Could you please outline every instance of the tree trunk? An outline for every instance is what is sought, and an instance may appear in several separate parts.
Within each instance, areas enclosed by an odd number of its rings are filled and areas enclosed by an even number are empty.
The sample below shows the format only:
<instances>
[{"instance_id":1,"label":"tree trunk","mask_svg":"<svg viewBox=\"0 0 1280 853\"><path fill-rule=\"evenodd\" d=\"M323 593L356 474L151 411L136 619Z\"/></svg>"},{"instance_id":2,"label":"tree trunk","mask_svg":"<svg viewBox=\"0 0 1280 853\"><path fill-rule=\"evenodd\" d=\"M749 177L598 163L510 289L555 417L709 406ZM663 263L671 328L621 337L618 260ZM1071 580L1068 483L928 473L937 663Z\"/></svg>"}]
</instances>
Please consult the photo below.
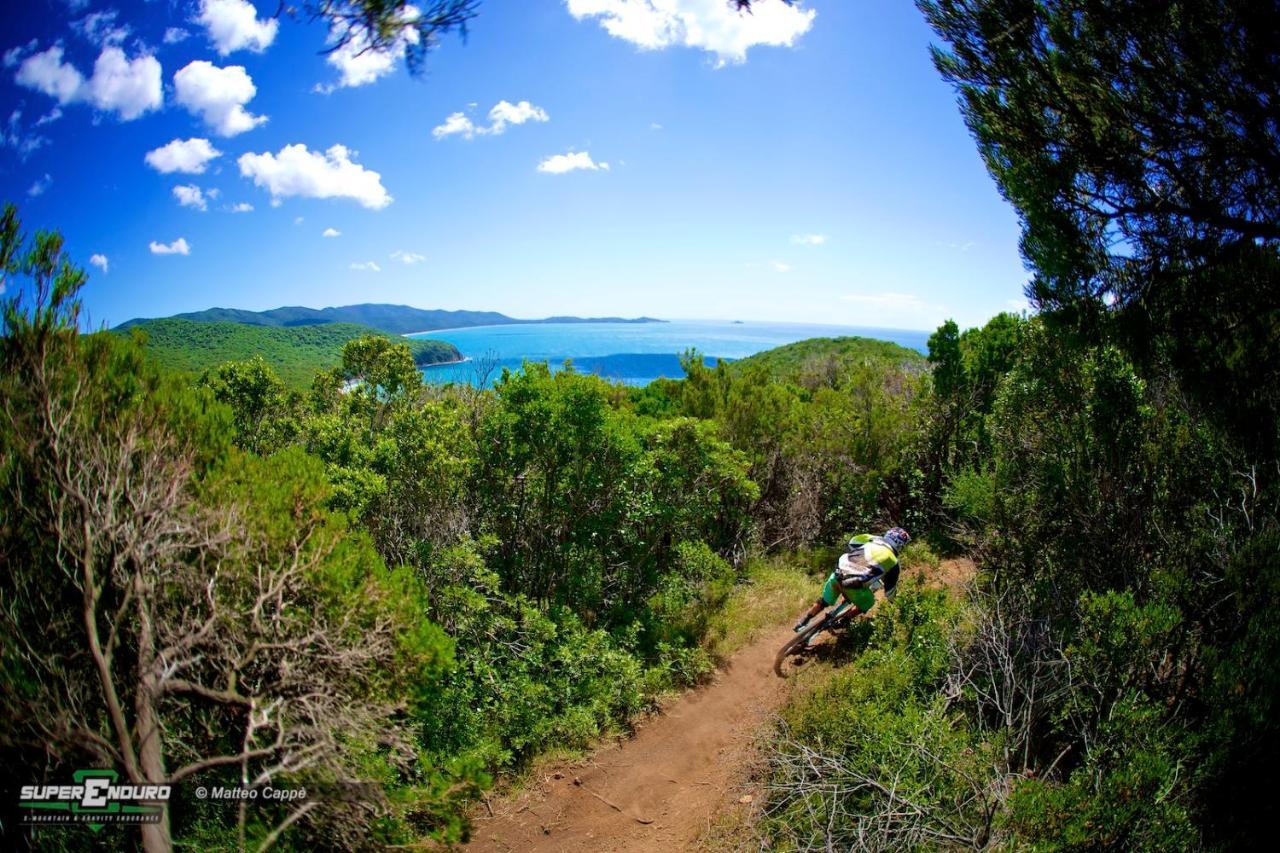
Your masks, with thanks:
<instances>
[{"instance_id":1,"label":"tree trunk","mask_svg":"<svg viewBox=\"0 0 1280 853\"><path fill-rule=\"evenodd\" d=\"M138 604L139 632L138 686L135 701L135 707L140 769L147 784L164 785L167 777L165 769L162 737L156 710L158 676L154 669L155 657L155 638L148 605L147 588L139 574L134 581ZM162 803L159 823L141 825L141 833L144 850L148 853L171 853L172 844L167 803Z\"/></svg>"},{"instance_id":2,"label":"tree trunk","mask_svg":"<svg viewBox=\"0 0 1280 853\"><path fill-rule=\"evenodd\" d=\"M139 765L147 784L165 785L166 776L160 728L155 709L154 681L149 674L139 686L136 704L136 715L139 743ZM152 824L142 824L141 829L143 848L148 853L169 853L172 849L168 807L168 803L162 803L159 822Z\"/></svg>"}]
</instances>

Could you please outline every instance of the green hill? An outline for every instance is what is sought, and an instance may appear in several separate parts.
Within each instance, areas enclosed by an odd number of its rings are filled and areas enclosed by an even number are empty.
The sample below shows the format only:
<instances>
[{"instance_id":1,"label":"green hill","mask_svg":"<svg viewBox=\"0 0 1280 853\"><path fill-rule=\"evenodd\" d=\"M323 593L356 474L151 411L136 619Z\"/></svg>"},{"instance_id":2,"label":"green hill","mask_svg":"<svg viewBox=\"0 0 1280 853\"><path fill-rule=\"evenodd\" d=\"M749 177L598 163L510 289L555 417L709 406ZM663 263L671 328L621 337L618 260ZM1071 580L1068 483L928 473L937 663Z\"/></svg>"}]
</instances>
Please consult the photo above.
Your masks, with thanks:
<instances>
[{"instance_id":1,"label":"green hill","mask_svg":"<svg viewBox=\"0 0 1280 853\"><path fill-rule=\"evenodd\" d=\"M730 369L741 371L753 365L764 366L774 378L790 381L795 381L804 375L822 372L834 367L842 369L857 365L894 366L923 369L926 362L925 357L915 350L891 342L863 337L850 336L834 338L811 338L764 351L734 362Z\"/></svg>"},{"instance_id":2,"label":"green hill","mask_svg":"<svg viewBox=\"0 0 1280 853\"><path fill-rule=\"evenodd\" d=\"M233 322L259 326L290 327L340 323L356 323L393 334L404 334L439 329L491 325L598 322L625 323L664 322L646 317L628 319L613 317L584 318L560 316L537 320L521 320L493 311L430 310L401 305L367 303L318 309L299 306L288 306L259 312L232 308L212 308L201 311L175 315L169 319L203 322ZM154 321L138 318L126 322L116 328L125 329Z\"/></svg>"},{"instance_id":3,"label":"green hill","mask_svg":"<svg viewBox=\"0 0 1280 853\"><path fill-rule=\"evenodd\" d=\"M113 333L126 335L137 329L147 335L147 350L157 362L169 369L197 373L227 361L246 359L258 354L268 362L286 384L295 388L305 387L317 372L336 366L340 360L342 346L351 339L371 334L393 337L377 329L353 323L327 323L316 325L282 326L223 321L207 322L170 318L138 321L115 329ZM434 339L396 339L408 345L418 365L434 364L462 359L461 354L452 344Z\"/></svg>"}]
</instances>

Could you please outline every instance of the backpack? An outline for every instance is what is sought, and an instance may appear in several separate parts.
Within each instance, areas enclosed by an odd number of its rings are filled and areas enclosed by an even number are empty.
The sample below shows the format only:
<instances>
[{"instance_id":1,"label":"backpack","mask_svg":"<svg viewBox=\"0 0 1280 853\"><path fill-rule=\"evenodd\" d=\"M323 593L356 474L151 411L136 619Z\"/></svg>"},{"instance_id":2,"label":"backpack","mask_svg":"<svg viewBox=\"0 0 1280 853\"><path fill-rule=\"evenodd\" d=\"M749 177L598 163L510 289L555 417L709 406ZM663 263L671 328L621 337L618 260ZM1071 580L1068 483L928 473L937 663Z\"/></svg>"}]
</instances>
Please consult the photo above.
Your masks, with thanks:
<instances>
[{"instance_id":1,"label":"backpack","mask_svg":"<svg viewBox=\"0 0 1280 853\"><path fill-rule=\"evenodd\" d=\"M861 548L851 553L844 554L838 559L835 571L836 578L841 587L848 589L864 586L879 574L879 569L867 561L861 550Z\"/></svg>"},{"instance_id":2,"label":"backpack","mask_svg":"<svg viewBox=\"0 0 1280 853\"><path fill-rule=\"evenodd\" d=\"M838 562L836 571L837 579L845 588L864 586L874 591L883 587L887 597L892 597L896 591L900 570L900 563L896 558L896 551L879 536L871 536L870 541L856 544L851 551L842 556ZM894 555L893 564L886 570L880 566L869 561L866 556L867 546L873 544L888 548Z\"/></svg>"}]
</instances>

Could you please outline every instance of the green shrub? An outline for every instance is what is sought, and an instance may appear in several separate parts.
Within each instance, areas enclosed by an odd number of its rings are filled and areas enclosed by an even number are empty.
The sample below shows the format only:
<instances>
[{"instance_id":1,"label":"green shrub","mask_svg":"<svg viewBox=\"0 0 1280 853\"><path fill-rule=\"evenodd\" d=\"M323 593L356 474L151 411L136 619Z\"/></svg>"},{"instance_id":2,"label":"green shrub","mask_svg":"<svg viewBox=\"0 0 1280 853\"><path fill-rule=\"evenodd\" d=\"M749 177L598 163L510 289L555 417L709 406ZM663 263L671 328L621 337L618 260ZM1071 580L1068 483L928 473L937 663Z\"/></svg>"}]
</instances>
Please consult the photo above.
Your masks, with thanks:
<instances>
[{"instance_id":1,"label":"green shrub","mask_svg":"<svg viewBox=\"0 0 1280 853\"><path fill-rule=\"evenodd\" d=\"M866 649L786 707L774 743L767 786L769 794L762 828L776 849L847 849L858 843L873 848L935 846L983 837L988 830L988 793L982 783L988 750L956 718L938 688L948 663L947 640L956 627L960 609L942 591L920 591L907 581L895 601L878 606Z\"/></svg>"}]
</instances>

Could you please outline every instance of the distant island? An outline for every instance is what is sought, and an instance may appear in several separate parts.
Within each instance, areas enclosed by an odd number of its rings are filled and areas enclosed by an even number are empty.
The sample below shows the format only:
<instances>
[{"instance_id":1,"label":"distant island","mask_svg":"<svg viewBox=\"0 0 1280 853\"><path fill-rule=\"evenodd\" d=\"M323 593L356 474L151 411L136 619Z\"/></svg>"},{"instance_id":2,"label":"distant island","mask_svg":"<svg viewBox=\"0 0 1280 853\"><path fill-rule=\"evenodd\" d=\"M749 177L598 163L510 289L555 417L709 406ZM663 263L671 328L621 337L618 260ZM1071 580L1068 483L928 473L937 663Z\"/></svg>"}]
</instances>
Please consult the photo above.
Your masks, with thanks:
<instances>
[{"instance_id":1,"label":"distant island","mask_svg":"<svg viewBox=\"0 0 1280 853\"><path fill-rule=\"evenodd\" d=\"M125 336L139 332L147 337L146 349L152 359L168 369L197 375L228 361L238 361L261 355L288 387L300 390L307 387L316 373L337 366L341 361L342 348L347 341L368 335L377 335L390 338L391 334L367 325L337 322L286 326L227 321L195 321L178 318L137 320L113 329L111 333ZM405 339L405 343L419 366L462 361L462 354L449 342L426 339Z\"/></svg>"},{"instance_id":2,"label":"distant island","mask_svg":"<svg viewBox=\"0 0 1280 853\"><path fill-rule=\"evenodd\" d=\"M649 317L636 318L555 316L542 319L518 319L497 312L481 311L420 309L404 305L366 303L346 306L317 308L288 306L259 312L232 308L212 308L197 312L183 313L160 319L200 322L229 322L250 325L280 327L312 326L334 323L353 323L400 335L437 330L477 326L561 323L659 323L667 321ZM144 318L134 318L116 327L119 331L154 321Z\"/></svg>"}]
</instances>

